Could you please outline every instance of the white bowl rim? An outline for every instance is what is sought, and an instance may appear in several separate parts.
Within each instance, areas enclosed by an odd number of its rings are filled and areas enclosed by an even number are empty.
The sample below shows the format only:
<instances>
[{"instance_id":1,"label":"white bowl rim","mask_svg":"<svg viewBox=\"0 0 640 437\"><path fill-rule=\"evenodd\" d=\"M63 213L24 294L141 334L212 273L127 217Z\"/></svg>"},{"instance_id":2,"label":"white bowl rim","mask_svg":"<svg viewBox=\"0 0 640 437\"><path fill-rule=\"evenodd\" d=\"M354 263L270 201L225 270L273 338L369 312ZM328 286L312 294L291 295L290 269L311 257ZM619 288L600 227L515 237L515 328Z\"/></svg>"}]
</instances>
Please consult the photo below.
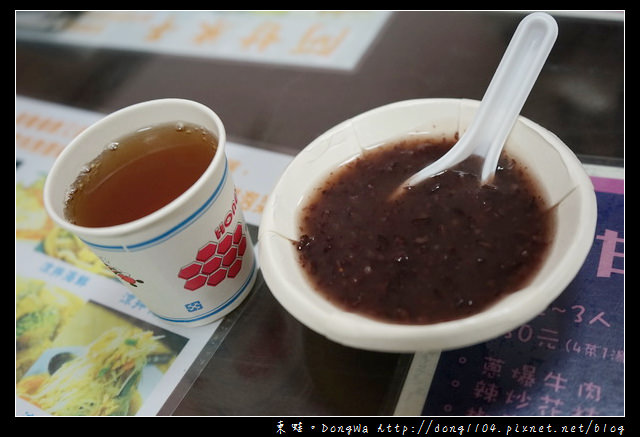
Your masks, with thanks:
<instances>
[{"instance_id":1,"label":"white bowl rim","mask_svg":"<svg viewBox=\"0 0 640 437\"><path fill-rule=\"evenodd\" d=\"M289 165L274 188L265 206L259 232L259 253L261 269L265 280L273 295L288 312L309 328L338 343L357 348L387 352L410 352L452 349L482 342L494 338L520 326L540 314L568 285L581 267L592 245L597 216L595 195L591 181L575 154L555 135L527 118L520 117L517 123L524 123L538 133L558 151L575 186L573 195L578 196L581 216L585 217L576 228L571 247L566 250L573 255L564 257L565 264L542 282L543 287L537 286L535 300L532 293L523 293L528 287L505 298L515 300L517 311L510 307L495 305L480 313L462 319L426 325L409 325L388 323L345 311L330 304L320 309L314 300L323 298L309 286L311 294L303 292L288 280L288 276L277 255L277 246L285 239L275 231L272 211L278 191L297 186L288 179L289 169L298 165L298 154ZM462 102L478 102L465 99L414 99L391 103L378 107L336 125L310 143L307 148L346 124L358 119L371 116L381 112L397 110L407 106ZM287 266L299 265L294 258Z\"/></svg>"}]
</instances>

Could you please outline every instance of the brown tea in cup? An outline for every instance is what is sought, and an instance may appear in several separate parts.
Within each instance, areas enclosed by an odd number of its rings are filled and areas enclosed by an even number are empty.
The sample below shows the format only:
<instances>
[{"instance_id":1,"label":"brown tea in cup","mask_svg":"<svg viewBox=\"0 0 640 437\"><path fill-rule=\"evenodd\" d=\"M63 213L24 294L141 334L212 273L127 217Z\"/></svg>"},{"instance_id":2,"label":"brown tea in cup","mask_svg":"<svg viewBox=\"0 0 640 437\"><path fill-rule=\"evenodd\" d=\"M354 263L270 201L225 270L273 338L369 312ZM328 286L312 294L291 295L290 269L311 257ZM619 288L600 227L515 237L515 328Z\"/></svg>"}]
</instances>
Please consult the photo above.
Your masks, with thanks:
<instances>
[{"instance_id":1,"label":"brown tea in cup","mask_svg":"<svg viewBox=\"0 0 640 437\"><path fill-rule=\"evenodd\" d=\"M68 190L64 212L67 220L76 225L88 227L104 227L122 224L141 218L163 207L178 197L197 181L210 164L217 150L218 138L206 128L193 124L177 121L145 127L112 142L93 160L86 165Z\"/></svg>"}]
</instances>

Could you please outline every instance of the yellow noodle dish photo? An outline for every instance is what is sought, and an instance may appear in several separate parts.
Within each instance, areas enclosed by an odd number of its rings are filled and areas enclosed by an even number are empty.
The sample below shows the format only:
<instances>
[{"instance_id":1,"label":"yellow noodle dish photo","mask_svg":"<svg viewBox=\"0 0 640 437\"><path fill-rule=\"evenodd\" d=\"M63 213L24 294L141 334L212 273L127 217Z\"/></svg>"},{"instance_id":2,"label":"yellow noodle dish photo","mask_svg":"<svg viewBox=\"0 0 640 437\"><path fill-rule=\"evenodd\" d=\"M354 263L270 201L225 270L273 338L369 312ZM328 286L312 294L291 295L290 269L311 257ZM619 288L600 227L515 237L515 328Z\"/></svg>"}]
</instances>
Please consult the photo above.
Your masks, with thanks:
<instances>
[{"instance_id":1,"label":"yellow noodle dish photo","mask_svg":"<svg viewBox=\"0 0 640 437\"><path fill-rule=\"evenodd\" d=\"M173 363L188 341L185 337L139 320L93 301L87 301L64 289L41 280L16 275L16 397L30 405L34 414L60 416L125 416L136 415Z\"/></svg>"}]
</instances>

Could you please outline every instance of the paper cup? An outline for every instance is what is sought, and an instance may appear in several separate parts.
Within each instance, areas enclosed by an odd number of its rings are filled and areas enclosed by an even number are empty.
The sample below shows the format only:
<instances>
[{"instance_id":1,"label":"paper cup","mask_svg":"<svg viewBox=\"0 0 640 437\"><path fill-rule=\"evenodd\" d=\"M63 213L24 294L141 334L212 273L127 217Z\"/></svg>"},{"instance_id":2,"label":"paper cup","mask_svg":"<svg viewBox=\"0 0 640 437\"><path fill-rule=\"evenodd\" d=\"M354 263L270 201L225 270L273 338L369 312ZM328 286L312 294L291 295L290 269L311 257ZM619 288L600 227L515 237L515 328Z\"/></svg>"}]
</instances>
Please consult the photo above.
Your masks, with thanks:
<instances>
[{"instance_id":1,"label":"paper cup","mask_svg":"<svg viewBox=\"0 0 640 437\"><path fill-rule=\"evenodd\" d=\"M225 152L226 134L222 122L212 110L196 102L179 99L161 99L141 103L122 109L105 117L81 133L60 154L46 180L44 191L45 208L56 224L78 236L154 314L165 322L185 326L200 326L217 320L236 308L247 295L255 282L257 267L252 244L236 195ZM78 226L69 222L63 214L66 192L85 164L94 159L111 141L144 127L179 120L209 128L218 138L218 148L210 165L194 184L169 204L143 218L119 225L97 228Z\"/></svg>"}]
</instances>

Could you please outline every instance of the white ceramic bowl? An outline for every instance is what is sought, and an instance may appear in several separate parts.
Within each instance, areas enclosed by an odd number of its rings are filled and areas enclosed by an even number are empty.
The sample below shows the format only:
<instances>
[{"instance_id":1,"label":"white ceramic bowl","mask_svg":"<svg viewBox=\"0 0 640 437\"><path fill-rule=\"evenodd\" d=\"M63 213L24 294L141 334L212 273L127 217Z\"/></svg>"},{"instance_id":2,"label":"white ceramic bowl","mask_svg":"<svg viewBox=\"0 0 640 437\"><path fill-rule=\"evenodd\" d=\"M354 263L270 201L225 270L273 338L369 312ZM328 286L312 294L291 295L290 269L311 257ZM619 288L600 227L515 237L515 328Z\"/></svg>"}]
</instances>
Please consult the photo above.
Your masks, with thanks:
<instances>
[{"instance_id":1,"label":"white ceramic bowl","mask_svg":"<svg viewBox=\"0 0 640 437\"><path fill-rule=\"evenodd\" d=\"M292 242L299 239L299 212L312 190L323 182L331 170L360 155L363 150L378 146L410 134L449 137L456 132L463 133L480 102L470 100L450 99L419 99L394 103L371 110L337 125L316 139L297 155L278 181L265 207L259 231L259 257L263 275L272 293L288 312L306 326L334 341L348 346L371 350L393 352L411 352L459 348L491 339L514 329L540 314L566 287L581 267L592 245L597 217L595 194L590 180L579 161L566 145L553 133L520 116L505 145L506 151L529 169L540 183L548 205L558 204L557 227L553 243L541 269L528 286L509 295L482 312L462 319L427 325L411 325L386 323L343 310L328 301L313 288L299 264L297 250Z\"/></svg>"}]
</instances>

